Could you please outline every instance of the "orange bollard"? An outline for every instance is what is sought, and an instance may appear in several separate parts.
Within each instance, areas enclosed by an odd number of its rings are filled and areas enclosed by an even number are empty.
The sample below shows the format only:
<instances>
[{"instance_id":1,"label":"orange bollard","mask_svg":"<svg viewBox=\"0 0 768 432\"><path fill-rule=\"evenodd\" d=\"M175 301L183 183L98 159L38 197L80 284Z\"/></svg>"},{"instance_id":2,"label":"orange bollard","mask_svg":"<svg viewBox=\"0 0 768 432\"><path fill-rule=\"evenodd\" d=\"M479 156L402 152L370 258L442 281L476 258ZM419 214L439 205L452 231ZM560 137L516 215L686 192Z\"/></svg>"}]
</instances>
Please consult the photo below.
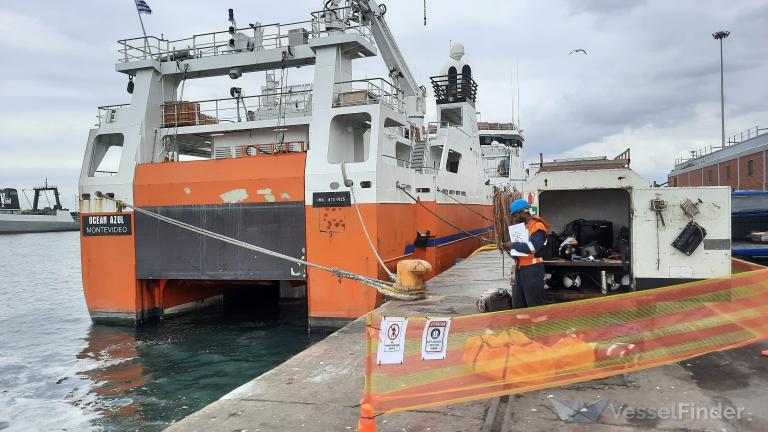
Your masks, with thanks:
<instances>
[{"instance_id":1,"label":"orange bollard","mask_svg":"<svg viewBox=\"0 0 768 432\"><path fill-rule=\"evenodd\" d=\"M376 426L373 413L373 410L370 404L366 403L361 404L360 416L357 429L358 432L376 432Z\"/></svg>"},{"instance_id":2,"label":"orange bollard","mask_svg":"<svg viewBox=\"0 0 768 432\"><path fill-rule=\"evenodd\" d=\"M426 294L426 288L423 276L432 271L432 267L429 262L422 260L400 260L397 265L397 276L395 284L398 289L404 293L422 293L421 297L424 298Z\"/></svg>"}]
</instances>

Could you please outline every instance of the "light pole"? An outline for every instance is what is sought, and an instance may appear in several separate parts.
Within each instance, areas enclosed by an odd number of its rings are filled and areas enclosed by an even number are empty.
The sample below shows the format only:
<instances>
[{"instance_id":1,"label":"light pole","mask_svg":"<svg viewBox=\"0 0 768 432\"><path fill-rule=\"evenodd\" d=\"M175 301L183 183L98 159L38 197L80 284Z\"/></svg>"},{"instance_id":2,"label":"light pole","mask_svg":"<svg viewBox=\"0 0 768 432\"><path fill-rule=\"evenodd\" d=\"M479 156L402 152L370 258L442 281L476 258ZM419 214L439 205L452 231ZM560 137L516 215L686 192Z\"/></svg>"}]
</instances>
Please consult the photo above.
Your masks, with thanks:
<instances>
[{"instance_id":1,"label":"light pole","mask_svg":"<svg viewBox=\"0 0 768 432\"><path fill-rule=\"evenodd\" d=\"M713 38L720 41L720 61L721 83L721 148L725 148L725 140L724 117L724 89L723 66L723 39L727 38L731 32L728 31L719 31L713 34Z\"/></svg>"}]
</instances>

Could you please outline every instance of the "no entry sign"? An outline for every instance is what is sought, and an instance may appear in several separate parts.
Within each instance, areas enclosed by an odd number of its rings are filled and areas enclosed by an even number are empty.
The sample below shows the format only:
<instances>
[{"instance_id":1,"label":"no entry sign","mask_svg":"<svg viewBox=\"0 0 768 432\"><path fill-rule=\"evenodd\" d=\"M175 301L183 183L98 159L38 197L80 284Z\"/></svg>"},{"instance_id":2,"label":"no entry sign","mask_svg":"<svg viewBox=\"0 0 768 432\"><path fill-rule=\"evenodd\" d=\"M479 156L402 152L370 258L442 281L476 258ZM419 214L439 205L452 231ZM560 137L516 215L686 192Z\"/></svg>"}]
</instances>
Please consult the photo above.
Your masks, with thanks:
<instances>
[{"instance_id":1,"label":"no entry sign","mask_svg":"<svg viewBox=\"0 0 768 432\"><path fill-rule=\"evenodd\" d=\"M405 334L407 329L408 319L403 317L387 317L382 319L380 329L380 339L377 354L377 364L399 364L403 363L404 352L405 346L404 342Z\"/></svg>"}]
</instances>

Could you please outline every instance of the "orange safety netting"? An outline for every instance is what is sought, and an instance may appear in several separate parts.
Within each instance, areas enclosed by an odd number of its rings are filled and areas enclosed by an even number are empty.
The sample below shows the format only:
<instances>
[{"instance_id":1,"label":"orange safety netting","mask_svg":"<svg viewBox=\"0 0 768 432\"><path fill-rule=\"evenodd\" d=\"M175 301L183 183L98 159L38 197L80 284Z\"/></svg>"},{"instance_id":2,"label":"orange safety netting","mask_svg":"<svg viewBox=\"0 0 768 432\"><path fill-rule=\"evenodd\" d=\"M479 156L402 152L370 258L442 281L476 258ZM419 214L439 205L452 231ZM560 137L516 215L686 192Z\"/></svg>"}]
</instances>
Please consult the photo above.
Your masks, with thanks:
<instances>
[{"instance_id":1,"label":"orange safety netting","mask_svg":"<svg viewBox=\"0 0 768 432\"><path fill-rule=\"evenodd\" d=\"M525 309L452 317L447 338L447 351L444 359L422 360L422 339L427 318L409 316L404 340L404 351L402 364L380 364L377 360L382 316L371 312L367 318L364 408L378 414L442 405L558 386L616 375L676 362L706 353L739 347L768 338L768 269L743 262L734 264L734 270L745 270L727 279L715 279L620 295Z\"/></svg>"}]
</instances>

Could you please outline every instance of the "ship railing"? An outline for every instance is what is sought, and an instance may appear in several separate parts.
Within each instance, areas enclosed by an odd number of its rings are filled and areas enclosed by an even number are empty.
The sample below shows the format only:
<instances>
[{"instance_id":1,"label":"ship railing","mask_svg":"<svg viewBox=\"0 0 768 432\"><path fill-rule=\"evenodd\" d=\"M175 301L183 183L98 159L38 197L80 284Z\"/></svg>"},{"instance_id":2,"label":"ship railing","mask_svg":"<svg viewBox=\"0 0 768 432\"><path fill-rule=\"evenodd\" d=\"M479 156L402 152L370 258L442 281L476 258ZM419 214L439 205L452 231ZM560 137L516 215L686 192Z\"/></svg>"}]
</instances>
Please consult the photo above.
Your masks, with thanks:
<instances>
[{"instance_id":1,"label":"ship railing","mask_svg":"<svg viewBox=\"0 0 768 432\"><path fill-rule=\"evenodd\" d=\"M386 155L382 155L382 161L387 165L400 167L405 168L411 168L411 161L397 158L397 157Z\"/></svg>"},{"instance_id":2,"label":"ship railing","mask_svg":"<svg viewBox=\"0 0 768 432\"><path fill-rule=\"evenodd\" d=\"M316 38L341 33L358 33L367 41L372 44L376 44L369 24L364 21L357 8L352 6L341 6L343 7L330 8L318 11L312 13L312 36Z\"/></svg>"},{"instance_id":3,"label":"ship railing","mask_svg":"<svg viewBox=\"0 0 768 432\"><path fill-rule=\"evenodd\" d=\"M471 138L470 134L466 132L460 127L453 123L445 121L440 122L428 122L428 129L430 134L436 134L439 129L450 129L452 128L467 136Z\"/></svg>"},{"instance_id":4,"label":"ship railing","mask_svg":"<svg viewBox=\"0 0 768 432\"><path fill-rule=\"evenodd\" d=\"M768 134L768 128L763 128L758 125L731 136L727 140L724 147L722 146L711 146L698 150L690 151L690 155L681 157L675 159L675 168L679 168L679 165L683 164L707 155L720 150L740 143L753 138L763 135Z\"/></svg>"},{"instance_id":5,"label":"ship railing","mask_svg":"<svg viewBox=\"0 0 768 432\"><path fill-rule=\"evenodd\" d=\"M401 96L401 92L396 86L381 78L375 78L373 79L368 79L337 82L334 86L334 97L333 106L337 107L361 105L376 104L383 103L399 113L404 113L404 103Z\"/></svg>"},{"instance_id":6,"label":"ship railing","mask_svg":"<svg viewBox=\"0 0 768 432\"><path fill-rule=\"evenodd\" d=\"M106 124L116 122L117 120L118 113L121 108L131 105L129 104L117 104L113 105L102 106L98 107L97 119L98 121L97 126L100 127Z\"/></svg>"},{"instance_id":7,"label":"ship railing","mask_svg":"<svg viewBox=\"0 0 768 432\"><path fill-rule=\"evenodd\" d=\"M430 78L433 86L434 95L438 104L461 102L475 102L477 97L477 84L470 74L459 73L455 75L451 75L435 76Z\"/></svg>"},{"instance_id":8,"label":"ship railing","mask_svg":"<svg viewBox=\"0 0 768 432\"><path fill-rule=\"evenodd\" d=\"M486 176L489 177L500 177L505 178L509 177L510 170L509 169L501 168L485 168L484 171Z\"/></svg>"},{"instance_id":9,"label":"ship railing","mask_svg":"<svg viewBox=\"0 0 768 432\"><path fill-rule=\"evenodd\" d=\"M384 127L385 132L389 137L394 138L408 138L407 128L402 126L395 126L391 127Z\"/></svg>"},{"instance_id":10,"label":"ship railing","mask_svg":"<svg viewBox=\"0 0 768 432\"><path fill-rule=\"evenodd\" d=\"M164 53L168 52L170 48L168 40L163 39L151 36L140 37L118 40L118 61L122 63L126 63L134 61L140 61L150 59L157 59Z\"/></svg>"},{"instance_id":11,"label":"ship railing","mask_svg":"<svg viewBox=\"0 0 768 432\"><path fill-rule=\"evenodd\" d=\"M484 131L503 130L515 130L515 127L514 123L504 123L482 122L478 122L478 130Z\"/></svg>"},{"instance_id":12,"label":"ship railing","mask_svg":"<svg viewBox=\"0 0 768 432\"><path fill-rule=\"evenodd\" d=\"M246 38L234 37L234 47L230 42L233 38L233 34L228 30L196 34L190 37L174 40L167 40L151 36L120 40L118 52L119 56L118 61L123 63L142 60L152 59L163 62L215 56L250 51L257 51L306 44L311 36L310 31L306 28L313 24L308 20L284 24L279 23L267 24L254 23L248 27L234 29L234 34L245 34Z\"/></svg>"},{"instance_id":13,"label":"ship railing","mask_svg":"<svg viewBox=\"0 0 768 432\"><path fill-rule=\"evenodd\" d=\"M181 101L167 102L162 105L162 127L190 126L209 125L227 123L235 123L282 118L301 117L311 115L312 109L312 92L310 88L306 90L280 93L270 93L254 96L194 101Z\"/></svg>"}]
</instances>

